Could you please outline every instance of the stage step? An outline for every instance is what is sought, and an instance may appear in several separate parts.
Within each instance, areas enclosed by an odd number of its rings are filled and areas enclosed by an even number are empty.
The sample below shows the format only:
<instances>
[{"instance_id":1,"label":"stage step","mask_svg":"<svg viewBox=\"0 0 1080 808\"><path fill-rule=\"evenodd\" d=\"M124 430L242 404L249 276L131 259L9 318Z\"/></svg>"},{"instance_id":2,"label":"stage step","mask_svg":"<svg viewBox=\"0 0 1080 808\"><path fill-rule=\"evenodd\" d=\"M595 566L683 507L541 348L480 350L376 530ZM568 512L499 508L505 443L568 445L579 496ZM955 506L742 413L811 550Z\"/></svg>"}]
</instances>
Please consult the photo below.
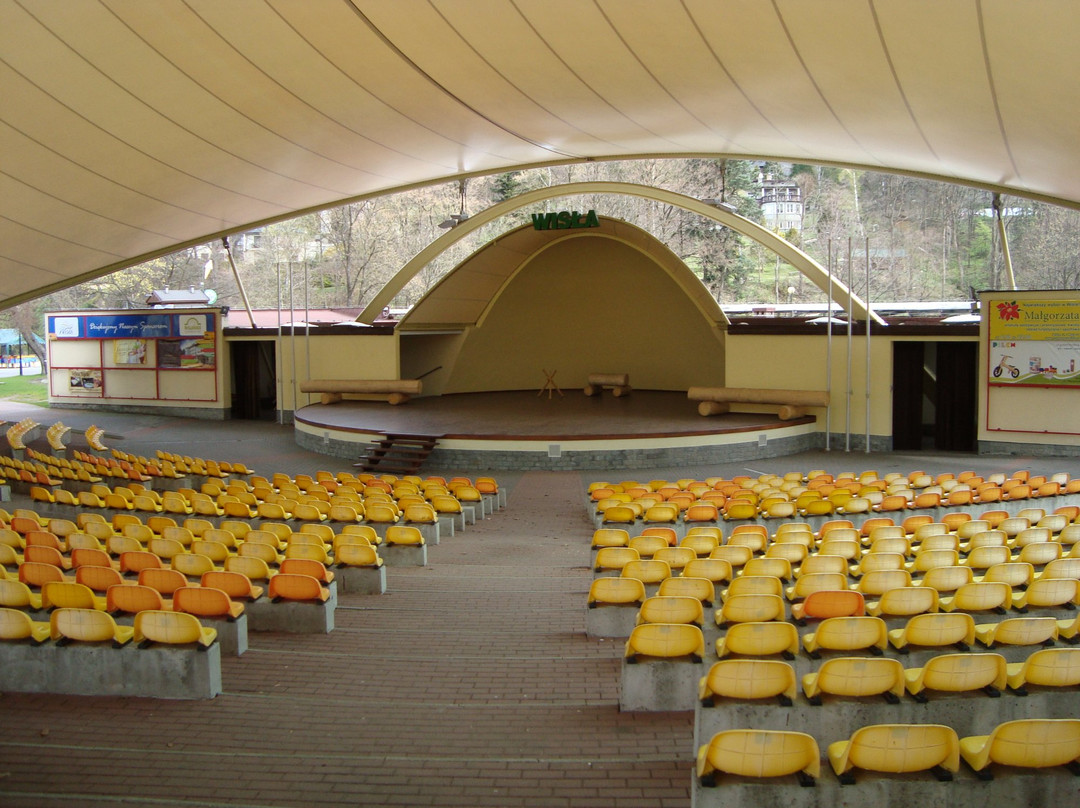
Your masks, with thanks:
<instances>
[{"instance_id":1,"label":"stage step","mask_svg":"<svg viewBox=\"0 0 1080 808\"><path fill-rule=\"evenodd\" d=\"M434 436L399 433L384 433L381 439L369 443L366 454L361 456L359 460L354 466L368 472L378 472L412 474L417 472L438 443L438 438Z\"/></svg>"}]
</instances>

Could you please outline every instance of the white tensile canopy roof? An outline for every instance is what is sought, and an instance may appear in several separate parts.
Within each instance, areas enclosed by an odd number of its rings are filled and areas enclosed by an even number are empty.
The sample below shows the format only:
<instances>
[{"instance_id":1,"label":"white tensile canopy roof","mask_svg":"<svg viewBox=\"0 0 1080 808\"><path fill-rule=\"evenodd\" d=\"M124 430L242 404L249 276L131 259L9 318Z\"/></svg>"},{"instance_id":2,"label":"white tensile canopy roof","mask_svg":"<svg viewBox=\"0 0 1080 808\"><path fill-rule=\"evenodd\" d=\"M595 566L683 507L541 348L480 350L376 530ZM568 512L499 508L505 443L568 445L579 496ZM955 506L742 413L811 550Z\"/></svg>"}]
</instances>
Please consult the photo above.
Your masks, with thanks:
<instances>
[{"instance_id":1,"label":"white tensile canopy roof","mask_svg":"<svg viewBox=\"0 0 1080 808\"><path fill-rule=\"evenodd\" d=\"M1080 3L1069 0L368 0L0 0L0 306L6 306L193 244L338 202L464 176L543 164L647 156L731 156L846 165L954 180L1080 208L1080 49Z\"/></svg>"}]
</instances>

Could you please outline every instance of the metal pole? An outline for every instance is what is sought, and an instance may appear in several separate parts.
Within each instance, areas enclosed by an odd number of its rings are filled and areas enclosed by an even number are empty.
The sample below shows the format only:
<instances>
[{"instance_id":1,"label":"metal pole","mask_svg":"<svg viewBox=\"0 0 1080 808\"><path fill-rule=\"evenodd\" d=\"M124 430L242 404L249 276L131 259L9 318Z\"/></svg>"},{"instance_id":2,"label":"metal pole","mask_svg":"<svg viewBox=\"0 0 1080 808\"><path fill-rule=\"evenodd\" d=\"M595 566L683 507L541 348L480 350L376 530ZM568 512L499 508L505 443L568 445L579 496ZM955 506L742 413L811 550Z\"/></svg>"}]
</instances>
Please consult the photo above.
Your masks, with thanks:
<instances>
[{"instance_id":1,"label":"metal pole","mask_svg":"<svg viewBox=\"0 0 1080 808\"><path fill-rule=\"evenodd\" d=\"M850 452L851 434L851 410L853 393L852 374L853 315L852 296L853 271L852 264L852 245L851 238L849 235L847 253L848 277L847 338L847 367L846 390L845 425L845 452Z\"/></svg>"},{"instance_id":2,"label":"metal pole","mask_svg":"<svg viewBox=\"0 0 1080 808\"><path fill-rule=\"evenodd\" d=\"M1000 195L995 193L993 199L993 206L1002 248L1004 266L1009 285L1010 290L1016 290L1017 288L1005 226L1001 213L1001 200Z\"/></svg>"},{"instance_id":3,"label":"metal pole","mask_svg":"<svg viewBox=\"0 0 1080 808\"><path fill-rule=\"evenodd\" d=\"M832 240L830 236L828 243L827 263L828 283L827 287L828 299L827 316L826 314L827 327L826 378L826 388L829 403L826 407L826 429L825 450L830 452L831 422L832 360L832 320L833 298L833 263Z\"/></svg>"},{"instance_id":4,"label":"metal pole","mask_svg":"<svg viewBox=\"0 0 1080 808\"><path fill-rule=\"evenodd\" d=\"M295 338L296 334L295 329L295 311L293 299L294 280L293 275L294 261L289 261L289 283L290 327L290 335L292 362L293 411L294 415L298 404L297 371L296 346Z\"/></svg>"},{"instance_id":5,"label":"metal pole","mask_svg":"<svg viewBox=\"0 0 1080 808\"><path fill-rule=\"evenodd\" d=\"M870 454L870 446L871 388L871 329L872 311L870 289L870 244L868 236L865 241L865 256L866 262L865 267L866 285L865 296L867 315L865 322L866 336L865 410L865 430L866 434L865 453Z\"/></svg>"},{"instance_id":6,"label":"metal pole","mask_svg":"<svg viewBox=\"0 0 1080 808\"><path fill-rule=\"evenodd\" d=\"M232 255L228 237L223 237L222 241L234 278L236 281L252 328L256 327L252 311L245 288L236 268Z\"/></svg>"},{"instance_id":7,"label":"metal pole","mask_svg":"<svg viewBox=\"0 0 1080 808\"><path fill-rule=\"evenodd\" d=\"M304 281L305 285L304 294L305 320L306 373L306 380L311 381L311 361L310 338L310 318L309 295L309 263L306 258L305 253L304 272ZM307 393L306 403L310 405L311 399L311 394Z\"/></svg>"},{"instance_id":8,"label":"metal pole","mask_svg":"<svg viewBox=\"0 0 1080 808\"><path fill-rule=\"evenodd\" d=\"M278 419L279 425L284 424L283 401L284 384L283 379L284 364L282 356L282 332L281 309L282 301L281 278L281 261L276 262L277 280L277 335L275 357L277 368L277 397Z\"/></svg>"},{"instance_id":9,"label":"metal pole","mask_svg":"<svg viewBox=\"0 0 1080 808\"><path fill-rule=\"evenodd\" d=\"M19 375L22 376L24 375L23 363L24 349L24 343L21 331L19 331L19 354L18 359L19 371Z\"/></svg>"}]
</instances>

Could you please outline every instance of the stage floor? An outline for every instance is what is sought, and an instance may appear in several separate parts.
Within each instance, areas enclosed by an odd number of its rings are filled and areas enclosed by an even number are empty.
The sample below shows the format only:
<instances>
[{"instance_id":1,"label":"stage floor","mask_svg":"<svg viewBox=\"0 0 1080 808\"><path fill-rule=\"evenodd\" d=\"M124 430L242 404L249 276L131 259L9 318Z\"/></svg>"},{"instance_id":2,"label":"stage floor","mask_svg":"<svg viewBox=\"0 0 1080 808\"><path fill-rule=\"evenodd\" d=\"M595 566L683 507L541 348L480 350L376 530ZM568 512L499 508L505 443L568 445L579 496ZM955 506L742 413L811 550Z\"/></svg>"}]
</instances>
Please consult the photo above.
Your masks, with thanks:
<instances>
[{"instance_id":1,"label":"stage floor","mask_svg":"<svg viewBox=\"0 0 1080 808\"><path fill-rule=\"evenodd\" d=\"M420 434L455 440L519 440L556 441L703 436L774 429L815 422L813 417L782 421L772 413L734 413L705 417L698 415L695 402L689 400L684 392L634 391L628 396L616 398L609 393L589 398L579 390L566 390L563 395L522 391L461 394L416 398L396 407L382 402L345 401L331 405L311 404L295 412L295 420L311 427L343 432Z\"/></svg>"}]
</instances>

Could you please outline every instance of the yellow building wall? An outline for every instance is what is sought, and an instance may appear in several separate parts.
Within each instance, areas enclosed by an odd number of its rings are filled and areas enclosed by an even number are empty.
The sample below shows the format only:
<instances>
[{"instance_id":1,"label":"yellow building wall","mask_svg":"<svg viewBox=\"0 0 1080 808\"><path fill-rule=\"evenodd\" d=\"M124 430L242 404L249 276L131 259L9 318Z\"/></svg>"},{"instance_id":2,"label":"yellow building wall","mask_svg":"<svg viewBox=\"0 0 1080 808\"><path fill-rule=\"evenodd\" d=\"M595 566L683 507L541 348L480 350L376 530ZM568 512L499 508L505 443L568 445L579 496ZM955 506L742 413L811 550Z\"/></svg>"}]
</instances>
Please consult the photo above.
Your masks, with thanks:
<instances>
[{"instance_id":1,"label":"yellow building wall","mask_svg":"<svg viewBox=\"0 0 1080 808\"><path fill-rule=\"evenodd\" d=\"M849 429L854 435L865 435L867 430L867 348L865 335L853 335L849 349L846 331L834 332L832 339L831 388L828 383L828 337L824 335L791 335L739 334L737 326L729 332L727 340L727 386L775 389L829 390L831 405L829 413L831 433L844 433ZM970 337L894 337L874 334L871 339L869 371L869 429L872 439L892 436L892 411L893 343L900 341L934 342L971 341ZM825 431L825 408L813 408L809 411L818 417L819 431ZM775 407L736 405L739 411L774 411ZM851 359L851 375L849 384L848 369L849 352Z\"/></svg>"},{"instance_id":2,"label":"yellow building wall","mask_svg":"<svg viewBox=\"0 0 1080 808\"><path fill-rule=\"evenodd\" d=\"M451 393L542 388L546 371L556 371L555 382L563 389L582 389L590 373L629 373L631 386L641 389L676 390L699 384L721 384L724 376L724 333L705 318L678 284L647 255L617 240L606 239L569 239L539 253L509 281L476 328L468 329L444 392Z\"/></svg>"},{"instance_id":3,"label":"yellow building wall","mask_svg":"<svg viewBox=\"0 0 1080 808\"><path fill-rule=\"evenodd\" d=\"M288 412L319 401L319 395L299 392L299 383L310 379L357 380L384 380L400 378L398 334L376 335L314 335L307 337L299 329L294 337L285 331L277 344L278 406Z\"/></svg>"}]
</instances>

